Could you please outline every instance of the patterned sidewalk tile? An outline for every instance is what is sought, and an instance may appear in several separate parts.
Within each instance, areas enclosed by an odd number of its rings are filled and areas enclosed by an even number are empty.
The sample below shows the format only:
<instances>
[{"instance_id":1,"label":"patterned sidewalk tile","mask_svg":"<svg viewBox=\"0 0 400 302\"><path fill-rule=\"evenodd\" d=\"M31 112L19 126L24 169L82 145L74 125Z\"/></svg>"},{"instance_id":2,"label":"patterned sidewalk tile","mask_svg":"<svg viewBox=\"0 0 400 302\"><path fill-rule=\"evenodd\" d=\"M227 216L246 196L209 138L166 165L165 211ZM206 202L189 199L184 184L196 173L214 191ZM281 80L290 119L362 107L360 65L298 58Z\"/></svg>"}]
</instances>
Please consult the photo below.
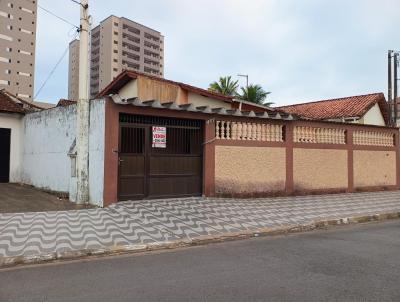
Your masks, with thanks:
<instances>
[{"instance_id":1,"label":"patterned sidewalk tile","mask_svg":"<svg viewBox=\"0 0 400 302\"><path fill-rule=\"evenodd\" d=\"M252 199L234 199L192 198L132 201L115 204L107 208L68 211L30 213L0 214L0 257L32 256L53 253L71 252L92 249L107 249L115 246L166 243L181 240L191 240L201 236L215 236L246 231L251 231L268 227L276 227L288 225L305 225L316 221L395 212L400 212L400 191L346 194Z\"/></svg>"}]
</instances>

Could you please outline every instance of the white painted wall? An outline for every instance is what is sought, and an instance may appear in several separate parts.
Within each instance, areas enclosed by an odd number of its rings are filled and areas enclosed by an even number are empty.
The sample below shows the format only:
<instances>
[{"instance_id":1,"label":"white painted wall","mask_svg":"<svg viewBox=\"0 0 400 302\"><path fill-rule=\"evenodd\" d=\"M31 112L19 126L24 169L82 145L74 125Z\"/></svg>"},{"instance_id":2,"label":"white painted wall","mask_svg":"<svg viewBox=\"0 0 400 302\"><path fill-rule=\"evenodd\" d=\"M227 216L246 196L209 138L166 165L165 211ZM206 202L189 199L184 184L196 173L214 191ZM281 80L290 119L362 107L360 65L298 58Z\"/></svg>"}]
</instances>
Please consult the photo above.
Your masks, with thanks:
<instances>
[{"instance_id":1,"label":"white painted wall","mask_svg":"<svg viewBox=\"0 0 400 302\"><path fill-rule=\"evenodd\" d=\"M76 136L76 105L69 105L71 106L59 107L26 115L23 122L24 141L22 182L37 187L53 191L69 193L72 201L76 201L76 182L77 178L71 176L71 159L68 154ZM99 206L103 206L104 166L105 108L105 100L95 100L90 103L89 159L89 195L90 203Z\"/></svg>"},{"instance_id":2,"label":"white painted wall","mask_svg":"<svg viewBox=\"0 0 400 302\"><path fill-rule=\"evenodd\" d=\"M231 104L223 101L202 96L201 95L190 92L189 91L188 98L188 103L192 103L196 106L210 106L210 108L220 108L231 109Z\"/></svg>"},{"instance_id":3,"label":"white painted wall","mask_svg":"<svg viewBox=\"0 0 400 302\"><path fill-rule=\"evenodd\" d=\"M103 206L104 173L104 160L105 138L105 99L93 101L91 102L90 111L90 119L89 142L89 198L91 203L99 206Z\"/></svg>"},{"instance_id":4,"label":"white painted wall","mask_svg":"<svg viewBox=\"0 0 400 302\"><path fill-rule=\"evenodd\" d=\"M385 126L385 121L383 117L382 113L378 104L376 104L362 117L364 118L360 119L360 123L364 124L373 125Z\"/></svg>"},{"instance_id":5,"label":"white painted wall","mask_svg":"<svg viewBox=\"0 0 400 302\"><path fill-rule=\"evenodd\" d=\"M69 192L69 184L71 171L70 160L68 152L75 138L76 132L76 105L59 107L34 113L27 114L24 119L24 142L23 163L22 182L37 187L53 191L62 192Z\"/></svg>"},{"instance_id":6,"label":"white painted wall","mask_svg":"<svg viewBox=\"0 0 400 302\"><path fill-rule=\"evenodd\" d=\"M136 80L132 80L129 82L121 88L118 92L118 93L122 99L127 99L131 98L138 97L138 81Z\"/></svg>"},{"instance_id":7,"label":"white painted wall","mask_svg":"<svg viewBox=\"0 0 400 302\"><path fill-rule=\"evenodd\" d=\"M21 178L22 158L23 149L22 142L22 127L23 123L22 120L23 116L18 114L12 114L0 113L0 128L11 129L11 134L10 157L10 175L9 173L10 182L20 182Z\"/></svg>"}]
</instances>

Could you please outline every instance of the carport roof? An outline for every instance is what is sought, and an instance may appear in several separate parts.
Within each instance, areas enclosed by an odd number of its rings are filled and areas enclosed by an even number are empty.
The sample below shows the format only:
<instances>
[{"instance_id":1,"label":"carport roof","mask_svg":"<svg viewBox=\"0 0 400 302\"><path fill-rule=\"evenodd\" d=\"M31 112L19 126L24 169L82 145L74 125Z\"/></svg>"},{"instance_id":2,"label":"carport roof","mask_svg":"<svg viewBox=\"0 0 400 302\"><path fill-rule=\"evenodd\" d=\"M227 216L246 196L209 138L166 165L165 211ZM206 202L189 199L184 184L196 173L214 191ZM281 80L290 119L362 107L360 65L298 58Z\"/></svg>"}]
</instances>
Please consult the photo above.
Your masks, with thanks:
<instances>
[{"instance_id":1,"label":"carport roof","mask_svg":"<svg viewBox=\"0 0 400 302\"><path fill-rule=\"evenodd\" d=\"M146 107L160 109L193 112L209 114L213 114L229 116L247 117L260 118L265 118L287 120L292 120L295 118L292 114L288 114L283 112L277 111L253 112L255 111L242 111L238 109L212 108L208 106L196 106L190 103L180 105L175 102L160 103L158 100L142 101L137 98L134 98L125 100L120 98L119 95L110 96L115 103L121 105L129 105L139 107Z\"/></svg>"}]
</instances>

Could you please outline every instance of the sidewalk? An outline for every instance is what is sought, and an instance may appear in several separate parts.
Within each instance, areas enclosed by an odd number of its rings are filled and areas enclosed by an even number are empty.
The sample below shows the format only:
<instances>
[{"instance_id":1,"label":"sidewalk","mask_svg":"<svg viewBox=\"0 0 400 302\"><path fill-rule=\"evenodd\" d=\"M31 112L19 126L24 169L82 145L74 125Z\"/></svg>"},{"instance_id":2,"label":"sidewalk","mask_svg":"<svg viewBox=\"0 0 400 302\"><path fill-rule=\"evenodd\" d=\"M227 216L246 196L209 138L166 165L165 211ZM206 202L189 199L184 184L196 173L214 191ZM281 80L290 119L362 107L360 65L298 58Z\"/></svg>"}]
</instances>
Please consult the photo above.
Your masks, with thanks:
<instances>
[{"instance_id":1,"label":"sidewalk","mask_svg":"<svg viewBox=\"0 0 400 302\"><path fill-rule=\"evenodd\" d=\"M329 224L344 224L354 222L384 219L386 217L400 217L400 191L327 195L254 199L216 199L194 198L156 200L145 200L119 203L103 209L91 209L68 211L29 213L0 214L0 266L14 265L20 263L31 263L49 260L64 259L93 255L118 253L132 251L141 251L218 241L240 237L248 237L260 234L283 233L312 229Z\"/></svg>"}]
</instances>

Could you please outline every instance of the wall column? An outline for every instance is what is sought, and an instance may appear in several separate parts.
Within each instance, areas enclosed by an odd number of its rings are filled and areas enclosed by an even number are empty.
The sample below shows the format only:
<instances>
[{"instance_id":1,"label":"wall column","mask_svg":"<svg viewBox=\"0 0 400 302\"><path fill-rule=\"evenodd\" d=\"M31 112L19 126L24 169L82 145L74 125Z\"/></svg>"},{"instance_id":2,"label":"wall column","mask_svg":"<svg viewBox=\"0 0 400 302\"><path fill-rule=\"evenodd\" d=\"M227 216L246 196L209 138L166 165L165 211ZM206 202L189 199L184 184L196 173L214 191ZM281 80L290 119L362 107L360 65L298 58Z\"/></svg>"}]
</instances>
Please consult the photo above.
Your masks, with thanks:
<instances>
[{"instance_id":1,"label":"wall column","mask_svg":"<svg viewBox=\"0 0 400 302\"><path fill-rule=\"evenodd\" d=\"M293 160L294 160L293 155L294 141L294 137L293 133L294 131L294 127L293 123L288 123L285 127L285 132L286 154L286 176L285 193L288 194L292 194L294 191L294 181Z\"/></svg>"},{"instance_id":2,"label":"wall column","mask_svg":"<svg viewBox=\"0 0 400 302\"><path fill-rule=\"evenodd\" d=\"M212 197L215 196L215 119L211 119L204 122L204 146L203 151L204 149L203 156L203 194L208 197Z\"/></svg>"},{"instance_id":3,"label":"wall column","mask_svg":"<svg viewBox=\"0 0 400 302\"><path fill-rule=\"evenodd\" d=\"M354 155L353 134L353 129L347 129L346 134L346 141L348 156L348 185L347 192L354 192Z\"/></svg>"}]
</instances>

